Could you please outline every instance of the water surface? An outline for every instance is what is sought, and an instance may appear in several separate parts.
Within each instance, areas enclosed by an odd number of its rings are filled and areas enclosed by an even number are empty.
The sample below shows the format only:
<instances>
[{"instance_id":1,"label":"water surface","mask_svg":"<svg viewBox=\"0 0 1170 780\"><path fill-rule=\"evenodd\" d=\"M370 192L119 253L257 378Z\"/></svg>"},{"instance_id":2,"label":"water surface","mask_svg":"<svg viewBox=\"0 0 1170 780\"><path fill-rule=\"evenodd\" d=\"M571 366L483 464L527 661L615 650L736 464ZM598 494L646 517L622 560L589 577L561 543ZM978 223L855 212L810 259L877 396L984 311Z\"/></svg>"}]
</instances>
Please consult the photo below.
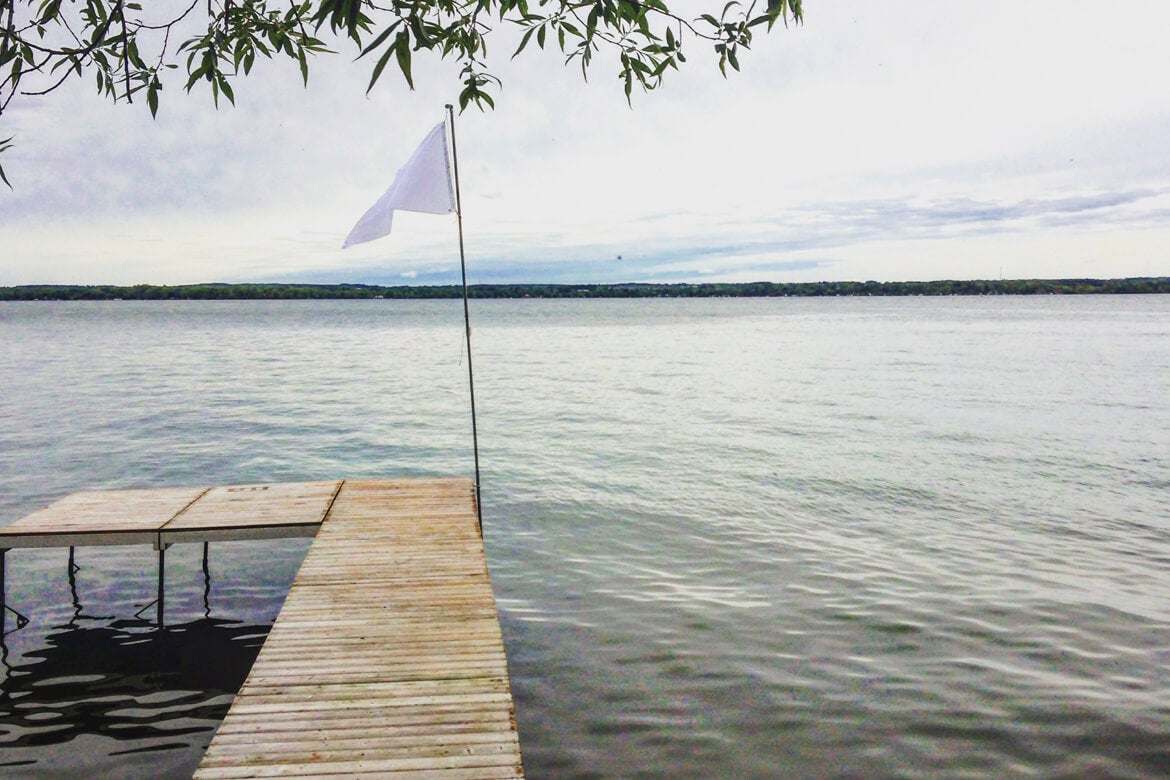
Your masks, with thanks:
<instances>
[{"instance_id":1,"label":"water surface","mask_svg":"<svg viewBox=\"0 0 1170 780\"><path fill-rule=\"evenodd\" d=\"M487 547L507 644L526 766L531 777L1158 777L1170 773L1170 607L1170 299L1151 295L1034 298L478 301L472 304ZM0 303L0 522L11 521L65 493L83 489L472 473L459 301ZM5 639L7 675L0 698L0 762L7 777L188 776L294 576L306 542L212 544L206 574L198 544L168 553L168 632L161 636L133 614L154 597L154 553L134 548L81 549L71 583L64 550L9 552L8 598L33 621ZM190 661L208 653L228 659L220 675Z\"/></svg>"}]
</instances>

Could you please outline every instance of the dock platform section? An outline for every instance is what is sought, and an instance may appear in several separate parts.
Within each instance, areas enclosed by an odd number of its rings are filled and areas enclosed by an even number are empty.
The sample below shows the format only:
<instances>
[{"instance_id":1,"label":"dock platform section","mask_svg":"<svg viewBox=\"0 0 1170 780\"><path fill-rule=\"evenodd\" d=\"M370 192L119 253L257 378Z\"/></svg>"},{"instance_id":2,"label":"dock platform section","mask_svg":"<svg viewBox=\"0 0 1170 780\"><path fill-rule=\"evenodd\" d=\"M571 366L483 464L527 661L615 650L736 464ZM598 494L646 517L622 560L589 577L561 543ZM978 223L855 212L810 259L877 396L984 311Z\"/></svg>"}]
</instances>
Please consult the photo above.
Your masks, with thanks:
<instances>
[{"instance_id":1,"label":"dock platform section","mask_svg":"<svg viewBox=\"0 0 1170 780\"><path fill-rule=\"evenodd\" d=\"M209 746L195 777L203 780L272 777L346 777L505 778L524 777L504 646L478 522L473 481L466 479L401 479L218 488L208 490L116 491L121 496L82 494L0 530L0 548L105 544L154 543L161 551L172 542L317 534L253 668Z\"/></svg>"},{"instance_id":2,"label":"dock platform section","mask_svg":"<svg viewBox=\"0 0 1170 780\"><path fill-rule=\"evenodd\" d=\"M247 540L315 535L344 481L135 490L87 491L72 494L0 529L0 549L20 548L152 544L157 550L174 543Z\"/></svg>"}]
</instances>

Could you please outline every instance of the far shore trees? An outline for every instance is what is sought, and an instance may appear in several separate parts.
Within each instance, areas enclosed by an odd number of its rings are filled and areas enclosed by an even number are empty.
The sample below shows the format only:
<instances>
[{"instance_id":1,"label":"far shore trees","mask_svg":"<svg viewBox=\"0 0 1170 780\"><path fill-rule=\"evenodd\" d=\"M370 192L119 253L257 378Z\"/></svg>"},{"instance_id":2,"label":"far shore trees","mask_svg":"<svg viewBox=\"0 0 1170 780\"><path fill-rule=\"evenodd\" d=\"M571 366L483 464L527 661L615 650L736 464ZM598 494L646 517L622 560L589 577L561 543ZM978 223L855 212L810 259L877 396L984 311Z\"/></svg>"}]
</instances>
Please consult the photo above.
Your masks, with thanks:
<instances>
[{"instance_id":1,"label":"far shore trees","mask_svg":"<svg viewBox=\"0 0 1170 780\"><path fill-rule=\"evenodd\" d=\"M1170 277L1144 277L1123 279L946 280L903 282L809 282L700 283L536 284L481 284L468 287L471 298L637 298L726 297L855 297L989 295L1142 294L1170 294ZM251 284L134 285L126 286L31 285L0 288L0 301L196 300L367 299L450 299L462 297L461 285L386 286L365 284Z\"/></svg>"}]
</instances>

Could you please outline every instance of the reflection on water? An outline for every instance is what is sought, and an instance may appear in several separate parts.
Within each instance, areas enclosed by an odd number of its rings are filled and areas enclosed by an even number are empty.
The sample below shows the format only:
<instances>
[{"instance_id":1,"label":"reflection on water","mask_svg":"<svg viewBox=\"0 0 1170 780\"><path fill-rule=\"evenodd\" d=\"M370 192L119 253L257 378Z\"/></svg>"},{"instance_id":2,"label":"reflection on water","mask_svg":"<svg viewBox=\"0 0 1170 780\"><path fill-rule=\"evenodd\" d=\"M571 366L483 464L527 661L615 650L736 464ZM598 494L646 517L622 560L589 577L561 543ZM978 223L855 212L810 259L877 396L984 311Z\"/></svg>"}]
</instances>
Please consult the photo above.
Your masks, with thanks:
<instances>
[{"instance_id":1,"label":"reflection on water","mask_svg":"<svg viewBox=\"0 0 1170 780\"><path fill-rule=\"evenodd\" d=\"M214 556L207 545L175 545L168 554L165 628L158 627L156 552L144 547L70 548L64 571L59 567L66 551L58 549L10 551L9 607L28 612L27 622L8 617L0 647L0 778L65 778L118 777L131 779L190 778L255 659L301 558L307 540L271 540L265 543L217 544ZM263 554L263 564L248 563Z\"/></svg>"},{"instance_id":2,"label":"reflection on water","mask_svg":"<svg viewBox=\"0 0 1170 780\"><path fill-rule=\"evenodd\" d=\"M270 627L206 617L160 630L146 620L116 620L99 627L59 626L44 639L43 647L25 655L19 663L8 664L8 647L4 646L4 684L0 690L0 747L4 748L0 767L35 766L43 746L68 743L84 736L102 737L122 744L109 746L108 755L190 748L194 740L206 746L256 658Z\"/></svg>"},{"instance_id":3,"label":"reflection on water","mask_svg":"<svg viewBox=\"0 0 1170 780\"><path fill-rule=\"evenodd\" d=\"M121 743L109 745L108 756L189 747L193 740L206 744L243 682L270 627L212 618L204 618L159 630L145 619L115 620L101 626L62 625L47 635L42 647L27 653L16 664L8 664L8 645L3 645L4 679L0 694L0 745L4 750L0 767L34 766L43 746L70 742L88 734Z\"/></svg>"}]
</instances>

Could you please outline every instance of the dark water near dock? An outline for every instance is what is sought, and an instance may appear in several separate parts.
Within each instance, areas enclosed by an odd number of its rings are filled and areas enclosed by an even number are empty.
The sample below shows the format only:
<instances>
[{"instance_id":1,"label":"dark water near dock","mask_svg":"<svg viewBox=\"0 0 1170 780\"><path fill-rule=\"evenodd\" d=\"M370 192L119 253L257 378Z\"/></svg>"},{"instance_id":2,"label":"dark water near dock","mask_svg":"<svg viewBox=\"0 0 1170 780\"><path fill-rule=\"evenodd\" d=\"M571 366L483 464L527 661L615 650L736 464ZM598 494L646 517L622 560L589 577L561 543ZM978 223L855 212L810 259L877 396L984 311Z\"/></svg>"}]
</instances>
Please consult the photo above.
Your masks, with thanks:
<instances>
[{"instance_id":1,"label":"dark water near dock","mask_svg":"<svg viewBox=\"0 0 1170 780\"><path fill-rule=\"evenodd\" d=\"M473 302L487 547L508 650L529 777L1162 777L1170 767L1170 296ZM257 302L0 304L0 524L80 489L471 473L460 302ZM185 777L192 771L277 610L308 542L212 544L207 578L197 544L168 552L167 633L133 615L155 596L154 552L144 548L79 549L72 582L63 549L8 553L8 599L33 622L6 637L0 708L0 775L7 777Z\"/></svg>"}]
</instances>

